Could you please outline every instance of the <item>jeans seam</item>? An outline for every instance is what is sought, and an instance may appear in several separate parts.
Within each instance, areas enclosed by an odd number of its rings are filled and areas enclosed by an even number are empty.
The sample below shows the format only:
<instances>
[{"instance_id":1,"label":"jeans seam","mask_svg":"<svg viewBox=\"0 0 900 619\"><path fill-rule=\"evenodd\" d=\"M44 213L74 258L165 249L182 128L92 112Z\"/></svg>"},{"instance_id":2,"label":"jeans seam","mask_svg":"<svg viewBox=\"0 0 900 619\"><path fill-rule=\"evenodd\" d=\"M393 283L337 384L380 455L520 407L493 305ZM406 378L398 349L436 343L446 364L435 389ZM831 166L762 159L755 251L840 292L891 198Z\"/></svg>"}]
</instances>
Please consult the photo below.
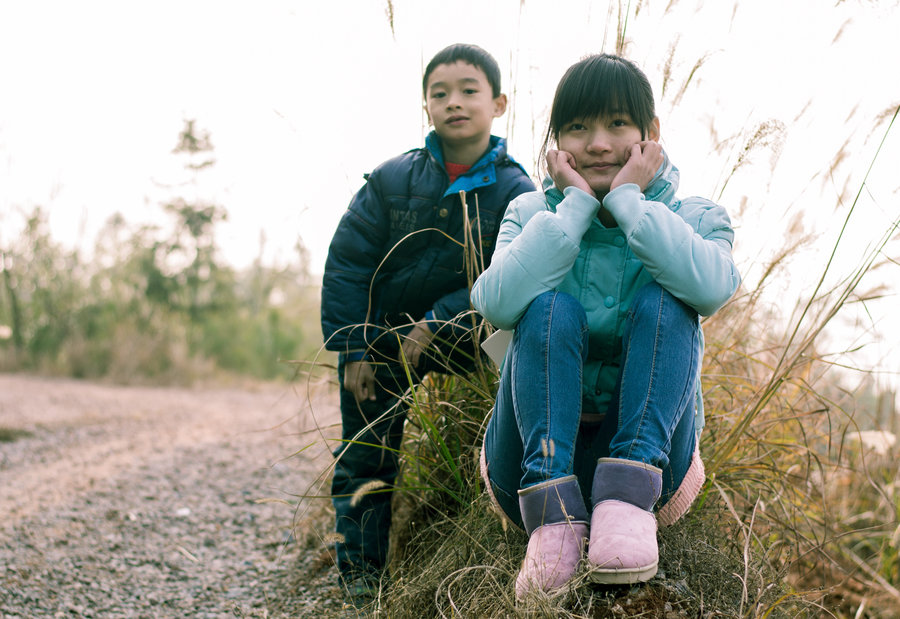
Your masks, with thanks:
<instances>
[{"instance_id":1,"label":"jeans seam","mask_svg":"<svg viewBox=\"0 0 900 619\"><path fill-rule=\"evenodd\" d=\"M647 387L647 391L643 406L634 436L629 446L628 456L631 456L633 450L640 436L646 416L647 410L649 406L649 397L652 392L655 379L656 364L656 360L659 344L661 317L664 311L663 306L665 299L664 289L660 289L654 341L653 352L650 365L649 380ZM619 421L620 427L622 416L620 410ZM629 355L631 344L629 340ZM632 329L634 325L632 320Z\"/></svg>"},{"instance_id":2,"label":"jeans seam","mask_svg":"<svg viewBox=\"0 0 900 619\"><path fill-rule=\"evenodd\" d=\"M678 401L674 410L682 412L682 415L694 414L693 407L689 405L695 400L695 395L697 387L696 378L694 379L691 389L685 389L682 394L682 399ZM700 365L700 355L692 355L690 358L690 364L688 375L696 377L698 374L698 369L695 364ZM677 424L673 418L672 422L667 429L668 440L664 446L668 451L671 447L671 438ZM697 349L697 344L699 325L691 331L691 349Z\"/></svg>"},{"instance_id":3,"label":"jeans seam","mask_svg":"<svg viewBox=\"0 0 900 619\"><path fill-rule=\"evenodd\" d=\"M550 333L554 308L558 296L554 293L545 318L545 325L547 337L543 338L543 348L542 352L545 371L544 376L546 383L545 395L546 427L545 434L541 441L549 452L541 455L545 456L541 467L543 476L546 477L549 473L549 468L547 464L547 460L550 456L550 452L553 451L550 445L551 427L550 429L551 418L550 409L551 405L550 398L550 386L552 382L549 377L550 367L550 344L551 338Z\"/></svg>"}]
</instances>

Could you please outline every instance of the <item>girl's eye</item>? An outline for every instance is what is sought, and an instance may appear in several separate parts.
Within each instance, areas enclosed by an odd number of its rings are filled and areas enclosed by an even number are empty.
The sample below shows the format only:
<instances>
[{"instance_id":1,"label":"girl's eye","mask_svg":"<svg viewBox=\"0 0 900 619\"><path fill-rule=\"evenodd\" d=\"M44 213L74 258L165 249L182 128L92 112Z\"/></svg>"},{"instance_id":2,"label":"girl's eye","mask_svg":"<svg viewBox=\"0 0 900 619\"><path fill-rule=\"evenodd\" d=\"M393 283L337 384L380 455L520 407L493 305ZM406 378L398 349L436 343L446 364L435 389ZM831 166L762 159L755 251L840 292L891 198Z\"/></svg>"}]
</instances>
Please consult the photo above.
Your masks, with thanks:
<instances>
[{"instance_id":1,"label":"girl's eye","mask_svg":"<svg viewBox=\"0 0 900 619\"><path fill-rule=\"evenodd\" d=\"M566 130L569 131L579 131L584 130L587 128L581 123L577 122L573 122L568 125Z\"/></svg>"},{"instance_id":2,"label":"girl's eye","mask_svg":"<svg viewBox=\"0 0 900 619\"><path fill-rule=\"evenodd\" d=\"M620 118L618 119L614 119L611 124L614 127L621 127L628 126L629 124L628 120Z\"/></svg>"}]
</instances>

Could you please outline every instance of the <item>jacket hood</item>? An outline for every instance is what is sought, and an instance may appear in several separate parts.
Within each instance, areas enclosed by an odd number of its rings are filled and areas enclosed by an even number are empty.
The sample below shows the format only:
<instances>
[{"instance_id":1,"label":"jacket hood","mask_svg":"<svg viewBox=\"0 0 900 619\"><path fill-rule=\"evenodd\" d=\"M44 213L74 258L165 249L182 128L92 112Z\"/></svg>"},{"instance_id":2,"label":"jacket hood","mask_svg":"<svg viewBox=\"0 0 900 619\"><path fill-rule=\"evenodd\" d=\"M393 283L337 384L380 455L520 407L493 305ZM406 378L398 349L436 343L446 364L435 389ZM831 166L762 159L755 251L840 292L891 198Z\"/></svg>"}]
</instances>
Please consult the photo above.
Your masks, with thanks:
<instances>
[{"instance_id":1,"label":"jacket hood","mask_svg":"<svg viewBox=\"0 0 900 619\"><path fill-rule=\"evenodd\" d=\"M489 143L488 148L484 155L472 166L472 169L476 169L482 166L492 163L505 156L508 156L506 152L506 140L492 134L489 139ZM425 148L440 166L444 168L444 160L440 136L433 130L426 136L425 143Z\"/></svg>"},{"instance_id":2,"label":"jacket hood","mask_svg":"<svg viewBox=\"0 0 900 619\"><path fill-rule=\"evenodd\" d=\"M677 167L672 163L664 148L662 152L664 160L654 177L644 192L645 199L664 203L670 205L674 202L680 179L680 173Z\"/></svg>"},{"instance_id":3,"label":"jacket hood","mask_svg":"<svg viewBox=\"0 0 900 619\"><path fill-rule=\"evenodd\" d=\"M454 194L460 191L470 192L478 188L494 184L497 180L497 166L511 164L517 166L527 177L527 173L522 166L507 153L506 140L492 134L489 139L489 145L487 150L478 161L471 166L469 170L454 181L445 191L444 196ZM433 130L426 136L425 148L431 159L441 170L445 170L440 136Z\"/></svg>"},{"instance_id":4,"label":"jacket hood","mask_svg":"<svg viewBox=\"0 0 900 619\"><path fill-rule=\"evenodd\" d=\"M674 202L680 179L680 173L677 167L672 163L664 148L662 152L664 160L654 177L644 192L645 199L663 203L671 206ZM542 183L542 187L547 195L551 205L555 207L563 198L562 192L557 189L548 174Z\"/></svg>"}]
</instances>

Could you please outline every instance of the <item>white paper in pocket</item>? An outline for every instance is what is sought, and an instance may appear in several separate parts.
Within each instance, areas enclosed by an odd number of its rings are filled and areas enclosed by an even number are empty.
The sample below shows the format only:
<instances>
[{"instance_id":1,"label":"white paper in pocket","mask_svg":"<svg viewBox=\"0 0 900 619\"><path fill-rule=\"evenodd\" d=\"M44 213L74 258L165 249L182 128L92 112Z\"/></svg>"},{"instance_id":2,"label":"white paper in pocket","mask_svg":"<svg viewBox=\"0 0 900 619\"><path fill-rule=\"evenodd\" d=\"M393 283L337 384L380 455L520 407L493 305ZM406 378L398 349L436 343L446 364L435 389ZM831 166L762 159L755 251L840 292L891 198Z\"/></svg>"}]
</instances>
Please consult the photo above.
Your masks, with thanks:
<instances>
[{"instance_id":1,"label":"white paper in pocket","mask_svg":"<svg viewBox=\"0 0 900 619\"><path fill-rule=\"evenodd\" d=\"M481 347L485 352L498 366L502 366L503 361L514 333L512 330L497 330L481 343Z\"/></svg>"}]
</instances>

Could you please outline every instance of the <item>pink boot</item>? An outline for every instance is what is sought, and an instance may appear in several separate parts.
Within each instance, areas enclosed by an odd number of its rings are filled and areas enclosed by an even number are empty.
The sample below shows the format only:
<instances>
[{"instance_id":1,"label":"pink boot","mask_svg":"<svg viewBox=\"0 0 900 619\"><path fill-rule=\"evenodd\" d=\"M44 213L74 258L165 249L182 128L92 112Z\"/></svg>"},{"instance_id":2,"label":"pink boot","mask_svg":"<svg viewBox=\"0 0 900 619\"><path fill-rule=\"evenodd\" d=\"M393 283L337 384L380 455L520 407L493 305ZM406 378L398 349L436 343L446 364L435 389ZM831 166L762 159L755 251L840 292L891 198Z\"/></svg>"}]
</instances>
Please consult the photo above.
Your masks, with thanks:
<instances>
[{"instance_id":1,"label":"pink boot","mask_svg":"<svg viewBox=\"0 0 900 619\"><path fill-rule=\"evenodd\" d=\"M551 480L519 491L519 500L522 517L529 539L526 555L516 580L515 591L517 599L521 599L534 590L552 594L560 592L575 574L582 556L588 530L586 509L576 477L572 475L561 479Z\"/></svg>"},{"instance_id":2,"label":"pink boot","mask_svg":"<svg viewBox=\"0 0 900 619\"><path fill-rule=\"evenodd\" d=\"M661 493L662 477L660 469L641 462L610 458L600 458L596 467L592 492L593 507L588 554L591 580L607 584L623 584L648 581L656 574L658 566L657 523L652 510Z\"/></svg>"}]
</instances>

